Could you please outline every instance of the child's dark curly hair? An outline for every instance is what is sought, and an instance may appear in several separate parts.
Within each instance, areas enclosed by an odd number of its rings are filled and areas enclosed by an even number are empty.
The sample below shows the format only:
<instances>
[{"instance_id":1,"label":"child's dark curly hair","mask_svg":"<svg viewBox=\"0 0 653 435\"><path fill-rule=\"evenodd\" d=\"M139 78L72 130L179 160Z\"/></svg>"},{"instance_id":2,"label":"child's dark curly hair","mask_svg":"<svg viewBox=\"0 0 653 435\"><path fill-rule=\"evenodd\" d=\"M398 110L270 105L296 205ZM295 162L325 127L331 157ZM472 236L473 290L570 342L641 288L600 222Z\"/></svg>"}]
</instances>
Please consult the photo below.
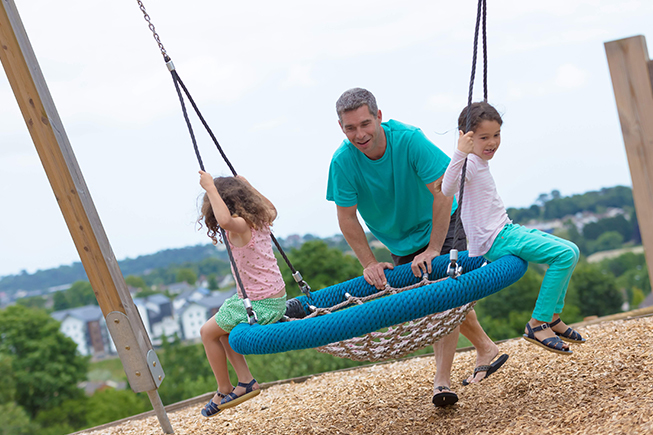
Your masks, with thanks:
<instances>
[{"instance_id":1,"label":"child's dark curly hair","mask_svg":"<svg viewBox=\"0 0 653 435\"><path fill-rule=\"evenodd\" d=\"M240 217L244 219L251 228L258 229L266 224L271 225L276 216L274 212L261 196L261 195L245 182L235 177L218 177L214 179L214 183L221 197L232 215ZM216 236L220 235L219 226L207 194L204 194L201 212L198 221L201 229L202 225L202 220L207 228L207 234L212 240L215 245L219 242ZM221 235L219 240L223 243Z\"/></svg>"}]
</instances>

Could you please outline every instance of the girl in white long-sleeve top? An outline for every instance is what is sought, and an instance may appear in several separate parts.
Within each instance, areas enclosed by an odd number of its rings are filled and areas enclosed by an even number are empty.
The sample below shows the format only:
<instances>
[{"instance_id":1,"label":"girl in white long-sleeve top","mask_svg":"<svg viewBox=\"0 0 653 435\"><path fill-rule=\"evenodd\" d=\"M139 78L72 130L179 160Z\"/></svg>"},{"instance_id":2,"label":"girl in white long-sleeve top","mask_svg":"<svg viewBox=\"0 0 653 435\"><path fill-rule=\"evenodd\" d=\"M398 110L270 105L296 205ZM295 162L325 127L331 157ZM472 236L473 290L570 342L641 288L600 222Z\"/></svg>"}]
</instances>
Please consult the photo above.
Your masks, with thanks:
<instances>
[{"instance_id":1,"label":"girl in white long-sleeve top","mask_svg":"<svg viewBox=\"0 0 653 435\"><path fill-rule=\"evenodd\" d=\"M564 341L572 343L584 343L585 339L576 331L566 325L559 317L564 305L564 301L569 282L579 258L579 249L571 242L535 229L528 229L512 222L508 216L489 169L489 161L494 157L501 143L501 117L494 107L483 101L464 108L459 118L460 135L457 148L444 176L442 190L445 195L452 196L460 191L461 171L466 158L467 164L461 209L461 217L469 242L469 256L483 256L491 262L503 256L512 254L530 262L545 264L549 266L542 283L532 316L525 328L524 338L551 351L567 355L573 353Z\"/></svg>"}]
</instances>

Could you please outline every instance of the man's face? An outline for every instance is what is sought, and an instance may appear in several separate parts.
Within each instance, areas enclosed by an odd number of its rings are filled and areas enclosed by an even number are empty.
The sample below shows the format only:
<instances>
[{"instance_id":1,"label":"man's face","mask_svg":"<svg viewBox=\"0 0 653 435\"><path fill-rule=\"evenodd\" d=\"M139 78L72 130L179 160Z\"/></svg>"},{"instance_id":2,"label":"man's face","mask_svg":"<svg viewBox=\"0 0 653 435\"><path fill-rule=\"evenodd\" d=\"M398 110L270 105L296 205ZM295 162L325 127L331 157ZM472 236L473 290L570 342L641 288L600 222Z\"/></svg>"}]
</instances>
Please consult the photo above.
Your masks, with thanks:
<instances>
[{"instance_id":1,"label":"man's face","mask_svg":"<svg viewBox=\"0 0 653 435\"><path fill-rule=\"evenodd\" d=\"M343 113L339 122L340 127L352 144L369 158L373 160L381 158L384 154L386 145L385 138L381 125L382 119L382 115L380 109L375 116L371 114L367 105L363 105L357 109L349 111Z\"/></svg>"}]
</instances>

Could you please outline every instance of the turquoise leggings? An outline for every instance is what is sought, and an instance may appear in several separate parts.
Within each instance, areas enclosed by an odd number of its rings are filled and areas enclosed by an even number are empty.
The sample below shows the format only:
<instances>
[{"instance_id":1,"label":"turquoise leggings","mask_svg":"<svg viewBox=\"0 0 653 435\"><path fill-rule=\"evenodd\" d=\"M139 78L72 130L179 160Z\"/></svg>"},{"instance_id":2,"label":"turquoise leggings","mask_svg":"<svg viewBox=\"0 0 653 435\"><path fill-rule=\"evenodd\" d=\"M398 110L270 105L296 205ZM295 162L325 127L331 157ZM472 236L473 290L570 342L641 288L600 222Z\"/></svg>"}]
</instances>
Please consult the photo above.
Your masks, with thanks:
<instances>
[{"instance_id":1,"label":"turquoise leggings","mask_svg":"<svg viewBox=\"0 0 653 435\"><path fill-rule=\"evenodd\" d=\"M552 321L554 313L560 313L564 306L564 301L571 276L579 259L579 250L575 244L571 242L536 229L528 229L517 224L507 224L497 236L491 248L484 256L488 261L494 261L506 255L512 254L532 263L545 264L549 266L542 283L532 316L536 320L546 322Z\"/></svg>"}]
</instances>

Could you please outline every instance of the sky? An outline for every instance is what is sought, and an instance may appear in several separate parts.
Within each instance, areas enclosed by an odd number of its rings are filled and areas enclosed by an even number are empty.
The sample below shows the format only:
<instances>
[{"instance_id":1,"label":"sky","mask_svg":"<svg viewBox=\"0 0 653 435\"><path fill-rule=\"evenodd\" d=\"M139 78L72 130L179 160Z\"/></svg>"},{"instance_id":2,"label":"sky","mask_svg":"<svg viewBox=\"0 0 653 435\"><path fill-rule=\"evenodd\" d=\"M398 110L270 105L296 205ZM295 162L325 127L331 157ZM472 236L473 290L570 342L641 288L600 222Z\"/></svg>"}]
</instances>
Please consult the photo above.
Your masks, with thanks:
<instances>
[{"instance_id":1,"label":"sky","mask_svg":"<svg viewBox=\"0 0 653 435\"><path fill-rule=\"evenodd\" d=\"M158 0L144 3L165 48L234 167L274 203L280 214L272 229L277 237L308 233L325 238L339 233L334 204L324 199L330 158L345 137L337 124L335 102L342 92L353 87L365 87L375 94L384 119L394 119L420 127L432 141L451 156L457 141L456 119L467 101L477 1L359 0L312 2L294 0L227 2ZM198 231L199 169L171 77L136 1L113 2L14 0L117 260L132 258L166 249L209 243L206 233ZM530 207L540 194L558 190L565 196L618 185L632 186L603 43L641 34L653 42L653 2L621 0L549 1L488 0L488 100L503 114L502 145L490 167L506 207ZM79 259L3 69L0 78L0 277L70 264ZM198 121L192 117L205 166L215 177L231 173ZM479 70L473 100L483 98Z\"/></svg>"}]
</instances>

